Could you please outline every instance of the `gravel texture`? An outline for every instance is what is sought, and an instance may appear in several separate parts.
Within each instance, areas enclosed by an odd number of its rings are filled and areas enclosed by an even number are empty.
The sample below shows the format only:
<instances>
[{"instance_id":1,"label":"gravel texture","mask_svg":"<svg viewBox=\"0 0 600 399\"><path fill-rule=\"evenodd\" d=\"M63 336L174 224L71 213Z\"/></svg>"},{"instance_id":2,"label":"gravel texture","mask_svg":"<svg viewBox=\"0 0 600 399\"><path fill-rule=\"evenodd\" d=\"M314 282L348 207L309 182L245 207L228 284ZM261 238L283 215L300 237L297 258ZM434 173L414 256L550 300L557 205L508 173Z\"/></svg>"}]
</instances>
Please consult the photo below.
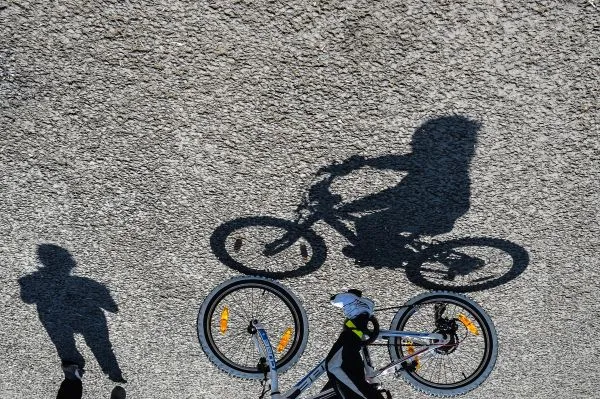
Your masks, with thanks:
<instances>
[{"instance_id":1,"label":"gravel texture","mask_svg":"<svg viewBox=\"0 0 600 399\"><path fill-rule=\"evenodd\" d=\"M508 240L525 248L530 259L524 273L506 284L469 294L490 312L500 336L500 356L491 377L468 398L546 398L562 395L579 398L596 397L600 364L598 308L600 213L600 6L591 1L412 1L229 1L54 1L0 0L0 233L1 373L0 397L48 398L54 396L62 379L58 355L32 304L24 303L18 280L40 268L38 245L52 243L69 251L77 265L73 273L105 285L119 310L106 315L110 337L130 398L255 398L260 385L232 379L212 366L200 349L195 331L198 308L210 289L237 273L219 262L209 245L210 234L221 224L237 217L264 215L290 219L318 169L357 154L369 158L410 153L413 133L429 119L458 115L478 122L477 144L469 164L470 206L446 237L482 236ZM339 328L341 315L327 305L329 293L356 286L384 305L401 304L424 289L410 283L402 270L360 267L342 253L344 238L322 222L314 228L326 241L328 250L326 262L310 275L283 280L305 303L311 326L309 345L300 363L282 378L286 386L326 353ZM114 384L104 374L82 336L76 343L86 361L85 398L107 398ZM344 197L360 197L394 184L393 172L372 171L335 186ZM396 397L419 398L423 395L401 383L392 383Z\"/></svg>"}]
</instances>

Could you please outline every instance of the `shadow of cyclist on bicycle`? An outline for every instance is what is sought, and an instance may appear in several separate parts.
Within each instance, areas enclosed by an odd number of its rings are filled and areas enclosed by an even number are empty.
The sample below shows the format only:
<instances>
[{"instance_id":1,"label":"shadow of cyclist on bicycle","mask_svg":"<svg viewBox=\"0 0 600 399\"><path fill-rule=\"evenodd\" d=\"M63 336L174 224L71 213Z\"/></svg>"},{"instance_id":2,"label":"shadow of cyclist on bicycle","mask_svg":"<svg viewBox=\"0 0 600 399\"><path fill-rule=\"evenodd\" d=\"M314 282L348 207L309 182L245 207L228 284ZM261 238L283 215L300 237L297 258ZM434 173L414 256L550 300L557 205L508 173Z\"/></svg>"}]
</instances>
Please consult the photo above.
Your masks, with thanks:
<instances>
[{"instance_id":1,"label":"shadow of cyclist on bicycle","mask_svg":"<svg viewBox=\"0 0 600 399\"><path fill-rule=\"evenodd\" d=\"M247 216L227 221L216 228L210 239L211 249L222 263L242 273L273 278L287 278L305 275L320 267L327 259L327 247L322 237L311 228L316 223L323 221L351 243L343 249L344 253L362 265L405 269L409 281L426 289L449 289L467 292L491 288L510 281L523 272L528 263L528 252L519 245L503 239L486 237L466 237L442 241L430 238L452 230L457 220L470 209L470 188L469 167L474 154L479 123L462 116L448 116L431 119L416 129L412 139L412 151L404 155L390 155L368 158L355 155L342 162L322 167L296 210L294 220L265 216ZM393 185L383 189L375 189L382 179L373 179L373 169L380 170L388 177L396 172L403 175L394 179ZM339 192L353 192L355 199L343 198ZM355 181L349 190L338 189L349 181ZM363 179L363 183L356 183L357 176ZM359 191L368 193L357 198ZM340 178L353 173L350 179Z\"/></svg>"},{"instance_id":2,"label":"shadow of cyclist on bicycle","mask_svg":"<svg viewBox=\"0 0 600 399\"><path fill-rule=\"evenodd\" d=\"M345 255L354 258L357 263L378 266L397 267L405 256L407 250L403 245L422 235L433 236L451 231L457 219L468 211L470 204L470 189L469 166L474 153L477 133L481 124L461 116L449 116L429 120L417 129L412 138L412 152L405 155L387 155L371 158L353 156L342 162L322 168L319 172L341 177L363 167L385 170L401 171L407 174L397 185L348 203L337 204L336 212L346 214L355 221L356 236L343 251ZM350 216L357 213L362 215L355 217Z\"/></svg>"}]
</instances>

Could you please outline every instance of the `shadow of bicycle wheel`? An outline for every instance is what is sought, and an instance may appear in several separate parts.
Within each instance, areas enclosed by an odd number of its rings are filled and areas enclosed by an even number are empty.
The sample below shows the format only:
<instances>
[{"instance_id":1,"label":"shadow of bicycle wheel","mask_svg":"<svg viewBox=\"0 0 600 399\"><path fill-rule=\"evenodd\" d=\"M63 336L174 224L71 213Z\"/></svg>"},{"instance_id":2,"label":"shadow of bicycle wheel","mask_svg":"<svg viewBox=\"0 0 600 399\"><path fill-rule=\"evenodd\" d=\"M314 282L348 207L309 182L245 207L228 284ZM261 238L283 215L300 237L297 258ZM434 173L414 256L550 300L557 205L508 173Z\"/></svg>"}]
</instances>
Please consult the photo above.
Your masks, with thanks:
<instances>
[{"instance_id":1,"label":"shadow of bicycle wheel","mask_svg":"<svg viewBox=\"0 0 600 399\"><path fill-rule=\"evenodd\" d=\"M408 280L423 288L431 290L449 290L459 292L471 292L485 290L504 284L522 274L529 264L529 253L521 246L504 239L481 237L469 237L437 243L415 254L405 267Z\"/></svg>"},{"instance_id":2,"label":"shadow of bicycle wheel","mask_svg":"<svg viewBox=\"0 0 600 399\"><path fill-rule=\"evenodd\" d=\"M225 265L243 274L267 277L277 279L303 276L319 268L325 261L327 257L327 248L322 238L309 229L301 229L292 221L266 216L257 216L234 219L217 227L210 238L211 249L218 259Z\"/></svg>"}]
</instances>

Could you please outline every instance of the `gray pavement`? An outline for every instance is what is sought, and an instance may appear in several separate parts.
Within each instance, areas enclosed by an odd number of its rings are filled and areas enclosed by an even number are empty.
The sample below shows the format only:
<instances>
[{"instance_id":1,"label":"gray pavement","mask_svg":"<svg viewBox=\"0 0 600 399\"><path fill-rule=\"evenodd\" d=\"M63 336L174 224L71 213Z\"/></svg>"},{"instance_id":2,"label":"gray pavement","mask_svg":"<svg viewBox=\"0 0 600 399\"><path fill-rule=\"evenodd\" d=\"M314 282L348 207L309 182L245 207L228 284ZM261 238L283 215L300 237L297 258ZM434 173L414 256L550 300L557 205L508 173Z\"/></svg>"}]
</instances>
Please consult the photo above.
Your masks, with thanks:
<instances>
[{"instance_id":1,"label":"gray pavement","mask_svg":"<svg viewBox=\"0 0 600 399\"><path fill-rule=\"evenodd\" d=\"M480 123L475 151L469 165L470 207L444 238L476 236L501 238L523 246L531 258L525 272L506 284L469 294L489 310L500 336L498 364L488 380L467 398L500 398L596 397L599 372L598 317L600 162L600 38L600 11L592 1L481 2L297 1L163 1L140 4L126 0L101 2L0 0L0 234L1 371L0 397L46 398L55 395L62 377L58 355L32 304L25 303L17 280L39 269L38 245L52 243L69 251L77 265L72 274L104 284L118 307L117 313L106 313L111 342L130 398L255 398L261 390L258 384L233 379L215 369L200 349L195 330L197 312L204 297L216 284L238 274L218 261L208 242L216 227L236 217L262 215L291 219L318 168L357 154L370 158L409 153L414 132L428 120L456 114ZM325 354L334 339L341 317L327 305L328 293L357 286L383 305L401 304L424 289L409 282L403 270L357 266L340 251L347 242L324 223L314 226L329 248L325 263L311 274L283 281L303 300L310 319L311 337L304 357L282 380L289 383ZM345 198L364 196L394 184L401 175L374 170L342 179L335 189ZM80 335L76 344L86 361L84 398L107 398L113 385ZM396 397L421 398L407 384L393 383Z\"/></svg>"}]
</instances>

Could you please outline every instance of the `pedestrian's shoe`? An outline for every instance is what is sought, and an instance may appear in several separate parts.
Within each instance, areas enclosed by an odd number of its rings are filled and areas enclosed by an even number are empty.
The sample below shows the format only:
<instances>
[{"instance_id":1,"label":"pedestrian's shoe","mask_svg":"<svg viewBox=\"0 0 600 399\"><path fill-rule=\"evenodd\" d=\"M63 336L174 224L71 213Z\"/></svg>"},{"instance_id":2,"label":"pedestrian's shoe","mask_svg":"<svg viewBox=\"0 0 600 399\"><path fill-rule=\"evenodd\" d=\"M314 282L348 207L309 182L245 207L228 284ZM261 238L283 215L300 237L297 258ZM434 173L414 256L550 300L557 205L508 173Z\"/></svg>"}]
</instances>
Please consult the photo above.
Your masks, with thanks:
<instances>
[{"instance_id":1,"label":"pedestrian's shoe","mask_svg":"<svg viewBox=\"0 0 600 399\"><path fill-rule=\"evenodd\" d=\"M112 390L110 399L126 399L126 392L124 388L120 386L117 386Z\"/></svg>"}]
</instances>

